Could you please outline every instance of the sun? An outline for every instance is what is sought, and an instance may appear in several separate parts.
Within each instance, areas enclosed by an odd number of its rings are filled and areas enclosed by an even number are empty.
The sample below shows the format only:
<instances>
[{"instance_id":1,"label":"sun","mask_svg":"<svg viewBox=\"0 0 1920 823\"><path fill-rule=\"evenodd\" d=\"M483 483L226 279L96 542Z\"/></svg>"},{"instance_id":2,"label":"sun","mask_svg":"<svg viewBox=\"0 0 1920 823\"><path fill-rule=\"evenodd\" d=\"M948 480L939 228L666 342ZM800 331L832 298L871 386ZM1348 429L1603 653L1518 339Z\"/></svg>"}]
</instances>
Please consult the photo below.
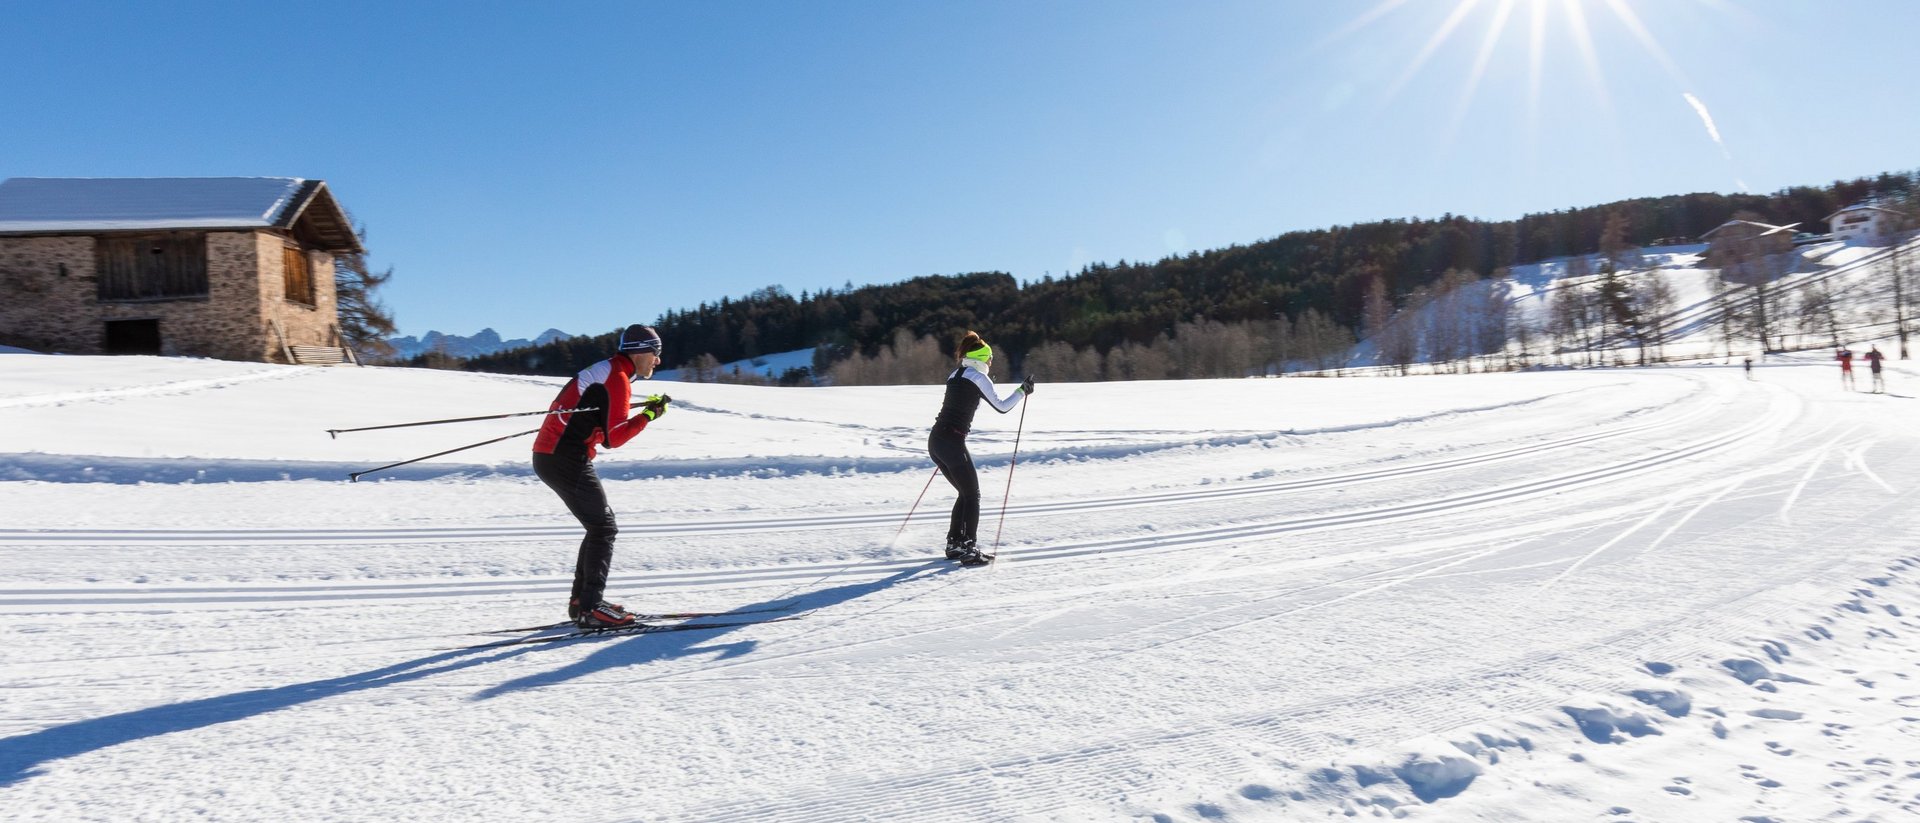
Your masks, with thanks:
<instances>
[{"instance_id":1,"label":"sun","mask_svg":"<svg viewBox=\"0 0 1920 823\"><path fill-rule=\"evenodd\" d=\"M1429 60L1466 28L1478 10L1487 9L1484 27L1479 30L1474 59L1455 100L1448 135L1458 130L1501 42L1510 36L1525 36L1527 60L1527 115L1529 124L1537 125L1548 34L1552 27L1564 28L1602 108L1611 107L1603 63L1594 45L1591 18L1605 13L1618 22L1683 90L1689 86L1686 78L1628 0L1455 0L1453 7L1385 90L1381 105L1387 104L1418 76ZM1408 0L1383 0L1320 41L1317 49L1374 25L1408 4ZM1710 5L1721 6L1726 0L1697 0Z\"/></svg>"}]
</instances>

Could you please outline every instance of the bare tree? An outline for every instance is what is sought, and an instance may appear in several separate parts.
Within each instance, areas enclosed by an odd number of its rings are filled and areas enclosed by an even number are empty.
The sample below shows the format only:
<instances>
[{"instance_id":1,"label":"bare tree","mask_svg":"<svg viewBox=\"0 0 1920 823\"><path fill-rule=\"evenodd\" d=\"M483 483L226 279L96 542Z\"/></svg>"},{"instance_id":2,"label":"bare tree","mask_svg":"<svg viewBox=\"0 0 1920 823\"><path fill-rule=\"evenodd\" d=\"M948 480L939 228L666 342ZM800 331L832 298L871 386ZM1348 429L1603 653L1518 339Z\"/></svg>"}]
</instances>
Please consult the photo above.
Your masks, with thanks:
<instances>
[{"instance_id":1,"label":"bare tree","mask_svg":"<svg viewBox=\"0 0 1920 823\"><path fill-rule=\"evenodd\" d=\"M1518 349L1518 357L1520 368L1529 368L1533 344L1540 331L1534 320L1522 318L1512 324L1513 334L1513 340Z\"/></svg>"},{"instance_id":2,"label":"bare tree","mask_svg":"<svg viewBox=\"0 0 1920 823\"><path fill-rule=\"evenodd\" d=\"M1593 361L1593 345L1591 327L1594 314L1590 292L1584 284L1563 280L1553 291L1549 300L1548 332L1555 338L1557 350L1561 352L1577 347L1583 363L1591 365Z\"/></svg>"},{"instance_id":3,"label":"bare tree","mask_svg":"<svg viewBox=\"0 0 1920 823\"><path fill-rule=\"evenodd\" d=\"M1298 347L1302 354L1313 362L1316 369L1322 372L1340 368L1345 362L1348 350L1353 346L1354 340L1350 331L1317 310L1309 309L1301 313L1294 329Z\"/></svg>"},{"instance_id":4,"label":"bare tree","mask_svg":"<svg viewBox=\"0 0 1920 823\"><path fill-rule=\"evenodd\" d=\"M1895 207L1889 209L1887 233L1892 242L1887 259L1887 267L1892 296L1892 312L1899 343L1899 358L1909 359L1909 344L1911 317L1913 253L1908 247L1920 225L1920 193L1911 192L1897 201Z\"/></svg>"},{"instance_id":5,"label":"bare tree","mask_svg":"<svg viewBox=\"0 0 1920 823\"><path fill-rule=\"evenodd\" d=\"M692 359L682 370L688 381L698 383L708 383L717 382L721 365L715 356L710 353L702 353Z\"/></svg>"},{"instance_id":6,"label":"bare tree","mask_svg":"<svg viewBox=\"0 0 1920 823\"><path fill-rule=\"evenodd\" d=\"M1262 374L1271 375L1284 374L1296 354L1296 342L1293 322L1284 314L1280 314L1266 324L1261 342L1266 352L1265 361L1262 365Z\"/></svg>"},{"instance_id":7,"label":"bare tree","mask_svg":"<svg viewBox=\"0 0 1920 823\"><path fill-rule=\"evenodd\" d=\"M1625 216L1617 211L1609 214L1599 240L1599 248L1604 263L1612 263L1616 270L1622 269L1631 270L1645 267L1645 262L1628 240L1629 225Z\"/></svg>"},{"instance_id":8,"label":"bare tree","mask_svg":"<svg viewBox=\"0 0 1920 823\"><path fill-rule=\"evenodd\" d=\"M1167 352L1168 342L1166 335L1162 333L1146 344L1126 342L1111 348L1107 354L1104 371L1111 379L1128 380L1163 380L1171 376L1172 364Z\"/></svg>"},{"instance_id":9,"label":"bare tree","mask_svg":"<svg viewBox=\"0 0 1920 823\"><path fill-rule=\"evenodd\" d=\"M1104 363L1099 353L1090 347L1078 348L1064 342L1048 341L1027 354L1023 362L1027 374L1042 376L1049 382L1091 382L1103 379Z\"/></svg>"},{"instance_id":10,"label":"bare tree","mask_svg":"<svg viewBox=\"0 0 1920 823\"><path fill-rule=\"evenodd\" d=\"M1733 341L1749 326L1747 317L1742 305L1735 297L1738 285L1722 279L1715 293L1713 300L1713 317L1725 350L1726 357L1730 360L1733 355Z\"/></svg>"},{"instance_id":11,"label":"bare tree","mask_svg":"<svg viewBox=\"0 0 1920 823\"><path fill-rule=\"evenodd\" d=\"M1453 371L1470 356L1474 338L1473 327L1476 317L1473 306L1479 278L1471 271L1451 269L1438 281L1427 312L1427 337L1429 358L1436 364L1445 364Z\"/></svg>"},{"instance_id":12,"label":"bare tree","mask_svg":"<svg viewBox=\"0 0 1920 823\"><path fill-rule=\"evenodd\" d=\"M1394 309L1383 278L1376 274L1369 282L1363 306L1363 316L1364 334L1371 339L1383 332L1392 317Z\"/></svg>"},{"instance_id":13,"label":"bare tree","mask_svg":"<svg viewBox=\"0 0 1920 823\"><path fill-rule=\"evenodd\" d=\"M942 353L936 339L928 336L915 336L905 328L896 330L892 343L870 357L857 354L834 365L830 372L834 385L905 385L925 383L937 379L951 369L954 358Z\"/></svg>"},{"instance_id":14,"label":"bare tree","mask_svg":"<svg viewBox=\"0 0 1920 823\"><path fill-rule=\"evenodd\" d=\"M1673 314L1677 307L1678 297L1671 283L1656 270L1633 289L1630 297L1635 313L1640 320L1640 329L1642 336L1642 363L1646 362L1644 348L1650 344L1654 349L1654 360L1664 360L1664 344L1667 338Z\"/></svg>"},{"instance_id":15,"label":"bare tree","mask_svg":"<svg viewBox=\"0 0 1920 823\"><path fill-rule=\"evenodd\" d=\"M1746 314L1753 332L1759 339L1763 352L1777 349L1774 309L1771 304L1777 297L1769 287L1780 273L1781 261L1791 253L1791 235L1768 229L1761 215L1744 211L1735 214L1733 221L1717 230L1709 254L1709 262L1720 267L1722 279L1751 288L1752 297Z\"/></svg>"},{"instance_id":16,"label":"bare tree","mask_svg":"<svg viewBox=\"0 0 1920 823\"><path fill-rule=\"evenodd\" d=\"M1839 328L1834 298L1825 284L1820 282L1811 282L1800 290L1796 318L1798 327L1802 334L1813 334L1827 336L1835 349L1840 348Z\"/></svg>"},{"instance_id":17,"label":"bare tree","mask_svg":"<svg viewBox=\"0 0 1920 823\"><path fill-rule=\"evenodd\" d=\"M1480 288L1475 290L1476 301L1468 307L1474 318L1473 351L1479 355L1491 355L1505 352L1510 334L1510 312L1511 304L1508 296L1511 290L1510 270L1503 270L1492 280L1483 282Z\"/></svg>"}]
</instances>

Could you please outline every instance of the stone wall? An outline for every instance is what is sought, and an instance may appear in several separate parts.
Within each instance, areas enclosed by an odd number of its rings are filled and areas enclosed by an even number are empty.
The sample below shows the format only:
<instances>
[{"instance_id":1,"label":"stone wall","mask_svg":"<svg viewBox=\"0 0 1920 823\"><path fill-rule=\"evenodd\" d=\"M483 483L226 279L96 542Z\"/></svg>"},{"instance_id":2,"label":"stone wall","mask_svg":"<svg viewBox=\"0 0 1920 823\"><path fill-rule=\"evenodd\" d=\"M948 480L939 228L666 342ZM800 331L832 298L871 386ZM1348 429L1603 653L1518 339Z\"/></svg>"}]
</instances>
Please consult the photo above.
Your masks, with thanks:
<instances>
[{"instance_id":1,"label":"stone wall","mask_svg":"<svg viewBox=\"0 0 1920 823\"><path fill-rule=\"evenodd\" d=\"M272 233L260 232L255 235L255 256L259 262L256 279L259 311L269 349L264 358L271 362L286 362L280 343L279 333L284 333L286 345L341 346L337 332L337 304L332 256L325 252L305 250L313 283L314 302L311 306L286 299L283 249L290 241ZM275 320L279 326L278 334L273 327Z\"/></svg>"},{"instance_id":2,"label":"stone wall","mask_svg":"<svg viewBox=\"0 0 1920 823\"><path fill-rule=\"evenodd\" d=\"M100 301L96 276L95 238L88 236L0 237L0 343L43 351L79 354L104 354L106 321L158 319L163 354L284 363L282 342L271 321L278 319L288 345L336 345L336 306L331 255L307 251L315 284L315 305L310 307L284 300L282 237L268 231L208 232L207 237L208 292L207 296L144 301Z\"/></svg>"},{"instance_id":3,"label":"stone wall","mask_svg":"<svg viewBox=\"0 0 1920 823\"><path fill-rule=\"evenodd\" d=\"M103 344L103 330L95 320L94 238L88 237L0 237L0 343L43 351L96 353Z\"/></svg>"}]
</instances>

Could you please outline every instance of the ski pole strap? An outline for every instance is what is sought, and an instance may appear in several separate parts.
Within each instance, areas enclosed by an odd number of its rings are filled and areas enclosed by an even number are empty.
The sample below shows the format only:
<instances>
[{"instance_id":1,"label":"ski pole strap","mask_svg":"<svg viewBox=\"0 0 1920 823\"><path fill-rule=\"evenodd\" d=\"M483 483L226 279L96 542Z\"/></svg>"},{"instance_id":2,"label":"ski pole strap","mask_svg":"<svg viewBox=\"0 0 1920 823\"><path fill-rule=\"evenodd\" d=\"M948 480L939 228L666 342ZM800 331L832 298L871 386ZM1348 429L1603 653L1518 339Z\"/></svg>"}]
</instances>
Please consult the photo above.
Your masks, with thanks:
<instances>
[{"instance_id":1,"label":"ski pole strap","mask_svg":"<svg viewBox=\"0 0 1920 823\"><path fill-rule=\"evenodd\" d=\"M534 429L435 453L370 469L348 474L350 482L357 482L359 477L385 470L437 457L483 446L535 433L540 429Z\"/></svg>"},{"instance_id":2,"label":"ski pole strap","mask_svg":"<svg viewBox=\"0 0 1920 823\"><path fill-rule=\"evenodd\" d=\"M336 438L339 433L408 427L509 418L538 415L567 414L578 412L599 411L599 407L582 407L570 409L536 411L435 420L339 429L328 429L331 438Z\"/></svg>"}]
</instances>

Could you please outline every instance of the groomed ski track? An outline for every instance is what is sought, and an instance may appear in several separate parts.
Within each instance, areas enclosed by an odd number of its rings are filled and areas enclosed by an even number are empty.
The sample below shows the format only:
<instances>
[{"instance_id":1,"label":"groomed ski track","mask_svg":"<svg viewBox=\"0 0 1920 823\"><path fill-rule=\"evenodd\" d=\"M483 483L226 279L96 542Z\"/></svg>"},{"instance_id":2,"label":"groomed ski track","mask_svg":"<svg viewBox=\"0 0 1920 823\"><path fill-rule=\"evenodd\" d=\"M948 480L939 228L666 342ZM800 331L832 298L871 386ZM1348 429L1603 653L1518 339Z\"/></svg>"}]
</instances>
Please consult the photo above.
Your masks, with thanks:
<instances>
[{"instance_id":1,"label":"groomed ski track","mask_svg":"<svg viewBox=\"0 0 1920 823\"><path fill-rule=\"evenodd\" d=\"M1347 439L1336 461L1272 471L1275 444L1312 450L1320 439L1296 431L1176 438L1082 453L1048 441L1022 460L998 565L964 572L931 558L952 493L939 483L894 545L905 511L832 505L793 517L630 517L626 506L613 590L636 608L747 609L798 597L805 620L701 633L592 640L559 648L434 652L450 633L542 619L568 584L564 575L434 575L435 557L562 554L578 530L550 523L274 528L16 528L0 530L0 550L22 562L0 590L0 620L22 638L3 660L10 708L0 735L0 792L47 816L80 811L57 792L83 778L173 809L190 806L193 789L141 775L173 755L167 739L194 736L213 762L308 757L335 746L380 745L403 763L417 745L388 734L432 718L435 746L470 733L462 770L441 776L451 812L503 819L563 797L592 820L1101 819L1284 798L1268 783L1230 779L1556 710L1575 695L1617 692L1646 661L1697 661L1815 621L1872 577L1912 586L1920 560L1881 535L1920 535L1918 439L1896 426L1899 399L1836 395L1828 368L1804 367L1742 381L1737 370L1618 370L1577 390L1402 422L1381 418L1421 453L1371 456ZM526 762L555 752L537 717L601 716L600 746L685 753L701 765L616 789L589 773L530 776ZM373 776L340 798L283 779L206 814L215 820L380 809L388 778ZM117 556L182 559L168 582L139 584L116 572L60 582L61 563ZM1211 463L1231 478L1075 494L1074 473L1138 472L1190 479ZM409 574L338 580L306 572L378 554L421 558ZM284 556L288 579L192 582L225 564L268 569ZM893 769L844 768L838 746L882 747ZM992 533L1001 476L985 472L986 537ZM479 719L500 712L531 718L524 734ZM779 562L787 545L838 546ZM648 548L672 546L673 563L651 564ZM1644 402L1595 399L1642 391Z\"/></svg>"}]
</instances>

